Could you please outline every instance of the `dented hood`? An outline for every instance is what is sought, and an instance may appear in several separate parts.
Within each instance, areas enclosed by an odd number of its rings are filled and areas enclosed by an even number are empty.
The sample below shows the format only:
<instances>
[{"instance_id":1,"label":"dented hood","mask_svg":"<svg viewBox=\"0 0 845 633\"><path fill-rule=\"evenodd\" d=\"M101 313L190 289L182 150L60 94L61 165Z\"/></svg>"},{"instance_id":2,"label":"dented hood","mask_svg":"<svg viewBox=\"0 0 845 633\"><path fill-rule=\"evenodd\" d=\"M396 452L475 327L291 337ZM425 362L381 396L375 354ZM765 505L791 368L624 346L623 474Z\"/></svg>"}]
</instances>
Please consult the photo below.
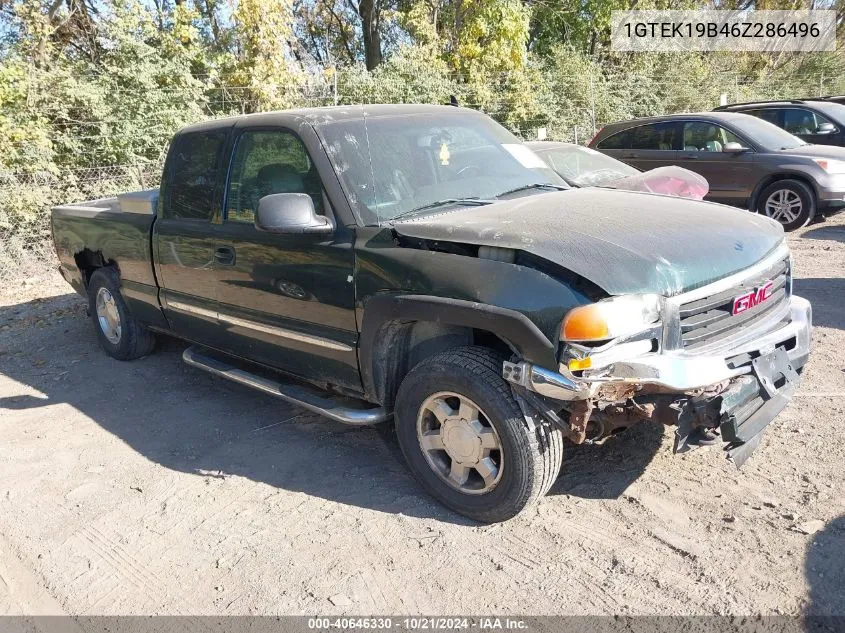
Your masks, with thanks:
<instances>
[{"instance_id":1,"label":"dented hood","mask_svg":"<svg viewBox=\"0 0 845 633\"><path fill-rule=\"evenodd\" d=\"M783 231L779 224L765 217L723 205L680 198L602 189L585 188L551 193L537 194L478 207L462 207L396 222L393 227L399 234L415 238L519 249L553 262L591 281L612 295L632 293L657 293L670 296L704 285L747 268L776 248L783 239Z\"/></svg>"}]
</instances>

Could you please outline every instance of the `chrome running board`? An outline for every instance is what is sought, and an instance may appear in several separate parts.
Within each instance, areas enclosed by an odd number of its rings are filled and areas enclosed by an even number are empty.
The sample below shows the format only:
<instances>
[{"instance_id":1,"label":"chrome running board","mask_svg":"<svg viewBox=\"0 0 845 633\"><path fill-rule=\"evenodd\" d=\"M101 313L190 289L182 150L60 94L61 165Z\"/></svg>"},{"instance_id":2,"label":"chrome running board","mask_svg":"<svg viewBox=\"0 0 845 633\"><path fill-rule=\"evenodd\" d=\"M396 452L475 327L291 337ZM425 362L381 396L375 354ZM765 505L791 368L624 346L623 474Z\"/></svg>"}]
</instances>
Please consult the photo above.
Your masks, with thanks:
<instances>
[{"instance_id":1,"label":"chrome running board","mask_svg":"<svg viewBox=\"0 0 845 633\"><path fill-rule=\"evenodd\" d=\"M213 357L204 355L191 346L183 352L183 360L186 364L276 397L344 424L356 426L370 426L390 419L392 414L382 407L366 408L355 408L345 407L322 395L316 388L292 383L284 383L263 377L235 367Z\"/></svg>"}]
</instances>

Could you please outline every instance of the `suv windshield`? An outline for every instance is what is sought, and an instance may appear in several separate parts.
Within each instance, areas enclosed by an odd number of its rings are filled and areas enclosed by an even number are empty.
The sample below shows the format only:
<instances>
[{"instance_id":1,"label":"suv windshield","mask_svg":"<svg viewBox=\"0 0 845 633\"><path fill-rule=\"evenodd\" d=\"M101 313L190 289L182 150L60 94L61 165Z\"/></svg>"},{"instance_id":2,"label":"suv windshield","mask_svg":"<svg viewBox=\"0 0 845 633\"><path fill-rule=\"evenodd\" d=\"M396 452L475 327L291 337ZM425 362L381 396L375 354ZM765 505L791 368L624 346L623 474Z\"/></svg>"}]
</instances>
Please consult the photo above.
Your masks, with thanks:
<instances>
[{"instance_id":1,"label":"suv windshield","mask_svg":"<svg viewBox=\"0 0 845 633\"><path fill-rule=\"evenodd\" d=\"M750 115L743 116L730 119L730 124L748 138L752 139L763 148L771 151L796 148L808 144L779 127L773 124Z\"/></svg>"},{"instance_id":2,"label":"suv windshield","mask_svg":"<svg viewBox=\"0 0 845 633\"><path fill-rule=\"evenodd\" d=\"M598 186L604 186L629 176L638 175L639 170L613 158L590 148L571 145L552 146L545 150L539 142L533 149L543 158L571 185L579 187Z\"/></svg>"},{"instance_id":3,"label":"suv windshield","mask_svg":"<svg viewBox=\"0 0 845 633\"><path fill-rule=\"evenodd\" d=\"M548 191L544 184L566 187L566 183L521 141L491 119L483 115L456 109L451 112L366 117L362 119L331 122L318 127L328 154L352 204L357 210L365 224L372 225L383 223L399 216L413 216L416 209L420 212L471 199L483 201L520 189L530 194Z\"/></svg>"}]
</instances>

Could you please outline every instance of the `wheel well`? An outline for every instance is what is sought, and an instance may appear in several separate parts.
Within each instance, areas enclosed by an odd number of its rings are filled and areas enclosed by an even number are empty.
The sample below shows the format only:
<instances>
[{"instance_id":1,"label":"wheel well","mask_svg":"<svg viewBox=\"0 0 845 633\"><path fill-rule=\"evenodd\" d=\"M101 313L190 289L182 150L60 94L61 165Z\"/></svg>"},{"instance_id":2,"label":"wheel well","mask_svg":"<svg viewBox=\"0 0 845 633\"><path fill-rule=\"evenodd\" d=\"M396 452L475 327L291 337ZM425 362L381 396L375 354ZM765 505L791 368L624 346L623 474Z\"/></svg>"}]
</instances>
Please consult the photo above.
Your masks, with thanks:
<instances>
[{"instance_id":1,"label":"wheel well","mask_svg":"<svg viewBox=\"0 0 845 633\"><path fill-rule=\"evenodd\" d=\"M377 339L378 343L372 354L373 367L374 399L387 407L392 407L400 384L406 375L417 365L425 359L449 349L470 345L477 345L496 351L504 357L510 357L514 350L509 343L494 333L486 330L438 323L430 321L388 321L381 326Z\"/></svg>"},{"instance_id":2,"label":"wheel well","mask_svg":"<svg viewBox=\"0 0 845 633\"><path fill-rule=\"evenodd\" d=\"M805 176L800 174L786 173L779 173L770 175L763 179L756 187L752 195L749 206L749 210L756 211L758 197L763 190L770 185L778 181L785 180L797 180L808 186L815 197L817 193L812 182Z\"/></svg>"},{"instance_id":3,"label":"wheel well","mask_svg":"<svg viewBox=\"0 0 845 633\"><path fill-rule=\"evenodd\" d=\"M97 269L108 266L112 266L116 268L116 263L111 260L107 260L100 251L93 251L86 248L74 255L74 259L78 268L82 274L85 287L87 288L89 284L91 276Z\"/></svg>"}]
</instances>

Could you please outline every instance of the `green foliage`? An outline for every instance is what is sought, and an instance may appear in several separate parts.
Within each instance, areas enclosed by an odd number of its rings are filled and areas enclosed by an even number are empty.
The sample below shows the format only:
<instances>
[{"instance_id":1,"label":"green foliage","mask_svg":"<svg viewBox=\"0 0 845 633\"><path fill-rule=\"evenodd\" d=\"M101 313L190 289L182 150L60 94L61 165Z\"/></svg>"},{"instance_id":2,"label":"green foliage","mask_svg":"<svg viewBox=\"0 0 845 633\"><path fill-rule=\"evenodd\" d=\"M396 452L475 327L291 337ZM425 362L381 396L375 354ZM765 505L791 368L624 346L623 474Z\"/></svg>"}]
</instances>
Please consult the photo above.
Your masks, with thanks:
<instances>
[{"instance_id":1,"label":"green foliage","mask_svg":"<svg viewBox=\"0 0 845 633\"><path fill-rule=\"evenodd\" d=\"M47 119L41 111L31 103L31 84L29 80L30 65L20 59L9 59L0 69L0 155L2 159L3 168L10 171L18 171L36 169L42 170L51 167L52 147Z\"/></svg>"},{"instance_id":2,"label":"green foliage","mask_svg":"<svg viewBox=\"0 0 845 633\"><path fill-rule=\"evenodd\" d=\"M430 45L424 46L402 46L374 71L368 72L361 63L344 70L338 78L338 92L341 96L340 103L344 104L365 103L446 103L450 96L458 91L458 84L450 78L447 65Z\"/></svg>"},{"instance_id":3,"label":"green foliage","mask_svg":"<svg viewBox=\"0 0 845 633\"><path fill-rule=\"evenodd\" d=\"M761 53L617 54L609 49L609 18L615 9L731 7L738 3L732 0L397 0L0 0L0 272L6 271L3 261L20 261L48 236L47 208L54 203L113 194L127 188L153 186L171 134L185 124L210 117L291 107L382 102L446 103L454 95L462 105L483 110L519 134L533 138L541 127L554 139L586 141L601 125L619 119L671 112L712 109L725 93L730 101L845 93L845 53ZM793 9L801 0L769 0L741 6ZM845 0L834 0L841 16ZM845 34L845 21L840 20L840 37Z\"/></svg>"},{"instance_id":4,"label":"green foliage","mask_svg":"<svg viewBox=\"0 0 845 633\"><path fill-rule=\"evenodd\" d=\"M170 135L183 124L207 117L290 107L367 102L445 102L453 94L461 103L484 110L508 126L530 136L539 126L566 137L591 134L598 125L618 118L714 107L724 92L732 99L842 91L843 52L816 54L614 54L608 47L610 15L614 9L697 6L695 0L561 0L527 3L520 0L367 0L363 5L349 0L187 0L180 2L129 0L7 0L3 17L8 42L0 53L0 172L43 171L59 174L81 167L160 161ZM362 12L377 21L384 60L372 72L365 69Z\"/></svg>"},{"instance_id":5,"label":"green foliage","mask_svg":"<svg viewBox=\"0 0 845 633\"><path fill-rule=\"evenodd\" d=\"M242 98L250 105L244 110L249 111L264 109L284 109L297 105L296 86L301 79L293 65L289 44L293 34L292 3L288 0L239 0L234 15L234 26L233 33L238 45L224 65L224 76L236 89L243 88Z\"/></svg>"}]
</instances>

